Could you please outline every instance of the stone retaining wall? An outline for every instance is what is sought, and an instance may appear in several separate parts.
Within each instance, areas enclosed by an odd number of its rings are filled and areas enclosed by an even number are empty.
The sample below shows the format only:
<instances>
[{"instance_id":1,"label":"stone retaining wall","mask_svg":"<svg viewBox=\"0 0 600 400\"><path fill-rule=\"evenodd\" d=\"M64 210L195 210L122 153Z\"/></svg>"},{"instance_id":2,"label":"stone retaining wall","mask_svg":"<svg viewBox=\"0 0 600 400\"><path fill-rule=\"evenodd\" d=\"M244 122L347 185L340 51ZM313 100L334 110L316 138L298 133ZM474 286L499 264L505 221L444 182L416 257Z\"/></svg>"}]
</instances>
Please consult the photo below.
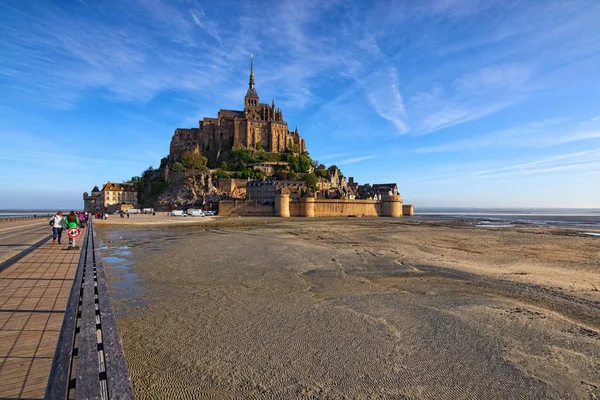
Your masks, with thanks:
<instances>
[{"instance_id":1,"label":"stone retaining wall","mask_svg":"<svg viewBox=\"0 0 600 400\"><path fill-rule=\"evenodd\" d=\"M403 205L401 197L397 195L385 196L380 200L340 200L318 199L311 197L293 200L286 194L276 196L275 205L262 205L255 202L237 201L220 201L218 215L223 216L235 215L246 216L268 216L291 217L398 217L405 215L414 215L414 207L410 205Z\"/></svg>"}]
</instances>

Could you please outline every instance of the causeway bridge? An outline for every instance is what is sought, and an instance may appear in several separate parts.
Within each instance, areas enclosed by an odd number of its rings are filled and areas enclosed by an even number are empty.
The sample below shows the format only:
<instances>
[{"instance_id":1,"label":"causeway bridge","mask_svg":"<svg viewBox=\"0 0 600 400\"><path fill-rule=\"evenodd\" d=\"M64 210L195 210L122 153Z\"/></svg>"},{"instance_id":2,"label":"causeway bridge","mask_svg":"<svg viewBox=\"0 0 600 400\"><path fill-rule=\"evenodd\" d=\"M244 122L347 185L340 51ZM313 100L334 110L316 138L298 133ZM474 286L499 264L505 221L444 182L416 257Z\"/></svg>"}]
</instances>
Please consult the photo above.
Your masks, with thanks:
<instances>
[{"instance_id":1,"label":"causeway bridge","mask_svg":"<svg viewBox=\"0 0 600 400\"><path fill-rule=\"evenodd\" d=\"M133 399L133 392L108 294L108 288L102 264L96 253L97 242L92 219L76 243L80 248L69 250L65 231L62 245L52 244L47 218L8 220L0 225L0 399Z\"/></svg>"}]
</instances>

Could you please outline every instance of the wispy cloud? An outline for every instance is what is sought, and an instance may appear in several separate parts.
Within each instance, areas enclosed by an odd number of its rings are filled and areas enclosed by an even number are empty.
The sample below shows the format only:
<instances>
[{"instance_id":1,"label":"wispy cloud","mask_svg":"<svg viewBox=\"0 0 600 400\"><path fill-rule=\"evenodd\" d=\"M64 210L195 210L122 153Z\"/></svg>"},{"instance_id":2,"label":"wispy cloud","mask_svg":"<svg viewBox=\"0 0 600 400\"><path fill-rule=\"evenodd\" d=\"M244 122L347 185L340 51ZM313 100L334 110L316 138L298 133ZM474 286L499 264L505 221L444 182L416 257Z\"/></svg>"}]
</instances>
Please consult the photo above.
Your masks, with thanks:
<instances>
[{"instance_id":1,"label":"wispy cloud","mask_svg":"<svg viewBox=\"0 0 600 400\"><path fill-rule=\"evenodd\" d=\"M339 165L344 165L356 163L380 157L379 155L372 155L368 156L364 156L346 159L337 162L336 164Z\"/></svg>"},{"instance_id":2,"label":"wispy cloud","mask_svg":"<svg viewBox=\"0 0 600 400\"><path fill-rule=\"evenodd\" d=\"M413 151L420 153L426 153L479 150L485 148L494 147L495 149L508 148L541 147L548 147L573 142L600 138L600 118L597 122L594 118L574 123L565 118L556 118L545 120L537 121L485 134L478 134L468 138L433 146L418 148Z\"/></svg>"},{"instance_id":3,"label":"wispy cloud","mask_svg":"<svg viewBox=\"0 0 600 400\"><path fill-rule=\"evenodd\" d=\"M76 154L69 154L67 158L66 153L54 152L34 151L18 149L2 149L0 152L0 158L4 161L19 161L27 159L29 163L36 164L38 172L47 168L63 167L73 171L84 169L95 169L109 166L138 165L139 163L134 162L129 159L121 159L117 160L110 158L103 159L99 158L81 156Z\"/></svg>"},{"instance_id":4,"label":"wispy cloud","mask_svg":"<svg viewBox=\"0 0 600 400\"><path fill-rule=\"evenodd\" d=\"M419 119L417 123L416 134L427 134L490 115L513 105L526 98L526 94L529 89L527 85L533 74L532 68L524 65L508 64L487 67L468 73L454 80L451 86L444 91L438 86L430 93L420 93L409 101L411 115L415 115Z\"/></svg>"},{"instance_id":5,"label":"wispy cloud","mask_svg":"<svg viewBox=\"0 0 600 400\"><path fill-rule=\"evenodd\" d=\"M197 9L191 9L190 13L193 19L197 26L198 26L216 40L217 40L222 47L224 47L218 32L217 25L214 21L208 19L205 14L203 10L196 1Z\"/></svg>"},{"instance_id":6,"label":"wispy cloud","mask_svg":"<svg viewBox=\"0 0 600 400\"><path fill-rule=\"evenodd\" d=\"M341 153L339 154L328 154L321 156L317 156L317 159L321 161L325 161L334 159L338 159L342 157L345 157L351 155L348 153Z\"/></svg>"},{"instance_id":7,"label":"wispy cloud","mask_svg":"<svg viewBox=\"0 0 600 400\"><path fill-rule=\"evenodd\" d=\"M398 132L402 134L406 133L409 129L406 123L406 114L401 93L400 94L396 68L392 67L388 67L379 71L374 72L363 80L359 80L360 84L367 96L368 101L379 116L392 122L395 126Z\"/></svg>"},{"instance_id":8,"label":"wispy cloud","mask_svg":"<svg viewBox=\"0 0 600 400\"><path fill-rule=\"evenodd\" d=\"M426 179L425 181L443 183L470 180L492 179L510 176L515 177L521 175L531 175L548 173L571 172L586 172L598 170L600 167L600 148L595 149L571 153L542 159L525 163L521 163L497 168L478 170Z\"/></svg>"}]
</instances>

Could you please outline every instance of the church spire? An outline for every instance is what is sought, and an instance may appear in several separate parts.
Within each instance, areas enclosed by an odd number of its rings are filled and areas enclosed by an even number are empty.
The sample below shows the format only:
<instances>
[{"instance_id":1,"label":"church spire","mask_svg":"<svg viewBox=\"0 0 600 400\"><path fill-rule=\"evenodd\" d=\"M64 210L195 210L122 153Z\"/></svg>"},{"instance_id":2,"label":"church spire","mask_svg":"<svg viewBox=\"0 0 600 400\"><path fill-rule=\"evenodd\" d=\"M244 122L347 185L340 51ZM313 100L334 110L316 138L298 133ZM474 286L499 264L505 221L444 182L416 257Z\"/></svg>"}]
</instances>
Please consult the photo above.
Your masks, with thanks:
<instances>
[{"instance_id":1,"label":"church spire","mask_svg":"<svg viewBox=\"0 0 600 400\"><path fill-rule=\"evenodd\" d=\"M245 107L247 108L254 107L258 107L259 103L259 98L257 93L255 89L254 77L253 68L253 55L251 55L250 75L249 78L249 87L246 94L245 99Z\"/></svg>"},{"instance_id":2,"label":"church spire","mask_svg":"<svg viewBox=\"0 0 600 400\"><path fill-rule=\"evenodd\" d=\"M258 93L256 93L256 89L254 87L254 57L251 53L250 58L250 79L248 82L248 90L244 99L244 104L247 108L245 109L258 107Z\"/></svg>"},{"instance_id":3,"label":"church spire","mask_svg":"<svg viewBox=\"0 0 600 400\"><path fill-rule=\"evenodd\" d=\"M249 89L250 89L254 90L255 88L254 80L253 65L253 56L251 53L251 63L250 68L249 85Z\"/></svg>"}]
</instances>

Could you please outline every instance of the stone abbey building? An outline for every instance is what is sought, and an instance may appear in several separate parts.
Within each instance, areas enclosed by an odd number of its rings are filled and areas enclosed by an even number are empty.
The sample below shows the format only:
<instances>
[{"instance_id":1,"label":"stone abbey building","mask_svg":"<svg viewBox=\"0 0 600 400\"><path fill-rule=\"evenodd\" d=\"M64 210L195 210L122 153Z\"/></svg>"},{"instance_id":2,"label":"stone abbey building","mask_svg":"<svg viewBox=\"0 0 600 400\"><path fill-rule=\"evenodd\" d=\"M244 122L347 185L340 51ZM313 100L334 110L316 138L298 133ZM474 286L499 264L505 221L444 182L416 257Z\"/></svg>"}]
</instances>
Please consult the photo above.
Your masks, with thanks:
<instances>
[{"instance_id":1,"label":"stone abbey building","mask_svg":"<svg viewBox=\"0 0 600 400\"><path fill-rule=\"evenodd\" d=\"M275 107L274 100L270 105L259 102L259 97L255 88L252 58L251 60L249 86L244 99L244 111L220 109L217 118L205 118L199 122L199 128L177 128L171 141L170 148L170 162L180 161L184 152L190 150L199 151L208 158L210 164L214 164L222 151L239 148L256 149L261 149L267 152L282 153L290 147L297 152L301 153L306 151L305 141L300 137L297 129L290 131L281 110Z\"/></svg>"}]
</instances>

